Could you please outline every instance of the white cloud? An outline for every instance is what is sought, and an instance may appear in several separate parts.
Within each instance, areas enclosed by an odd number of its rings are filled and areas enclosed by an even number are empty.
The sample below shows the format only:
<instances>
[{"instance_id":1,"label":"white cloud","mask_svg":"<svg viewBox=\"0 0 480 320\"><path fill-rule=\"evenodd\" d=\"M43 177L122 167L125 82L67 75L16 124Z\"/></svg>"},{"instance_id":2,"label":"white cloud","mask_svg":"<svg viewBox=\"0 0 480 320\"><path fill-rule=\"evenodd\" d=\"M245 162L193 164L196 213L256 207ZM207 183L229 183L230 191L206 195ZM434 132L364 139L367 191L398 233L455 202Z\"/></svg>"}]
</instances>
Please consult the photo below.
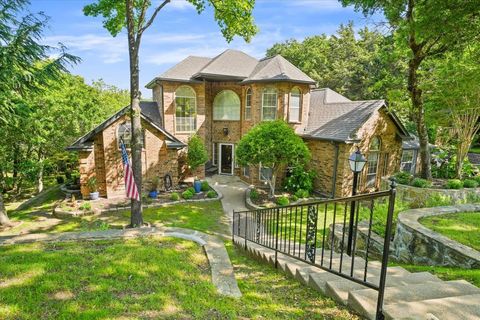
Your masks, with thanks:
<instances>
[{"instance_id":1,"label":"white cloud","mask_svg":"<svg viewBox=\"0 0 480 320\"><path fill-rule=\"evenodd\" d=\"M168 4L167 4L165 8L169 8L177 10L182 10L195 9L195 8L192 4L185 0L173 0Z\"/></svg>"},{"instance_id":2,"label":"white cloud","mask_svg":"<svg viewBox=\"0 0 480 320\"><path fill-rule=\"evenodd\" d=\"M325 11L333 11L344 10L343 6L342 5L339 0L298 0L294 1L289 1L289 6L302 7L311 10L316 10L316 11L320 10Z\"/></svg>"}]
</instances>

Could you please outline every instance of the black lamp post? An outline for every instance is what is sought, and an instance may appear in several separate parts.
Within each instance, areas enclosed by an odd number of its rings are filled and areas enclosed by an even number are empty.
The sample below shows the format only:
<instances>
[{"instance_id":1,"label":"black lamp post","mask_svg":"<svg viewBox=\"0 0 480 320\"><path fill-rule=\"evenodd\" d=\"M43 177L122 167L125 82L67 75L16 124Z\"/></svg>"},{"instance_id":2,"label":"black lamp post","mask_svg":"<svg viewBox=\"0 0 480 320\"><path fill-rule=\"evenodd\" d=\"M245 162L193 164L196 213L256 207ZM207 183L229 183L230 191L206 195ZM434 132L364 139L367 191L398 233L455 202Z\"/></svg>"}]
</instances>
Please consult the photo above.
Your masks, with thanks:
<instances>
[{"instance_id":1,"label":"black lamp post","mask_svg":"<svg viewBox=\"0 0 480 320\"><path fill-rule=\"evenodd\" d=\"M363 169L367 161L360 151L357 146L357 150L350 155L349 160L350 169L352 170L353 174L353 179L352 196L355 196L357 191L358 175ZM348 233L347 254L351 256L352 249L353 233L354 229L355 209L355 201L352 201L351 206L350 213L349 228Z\"/></svg>"}]
</instances>

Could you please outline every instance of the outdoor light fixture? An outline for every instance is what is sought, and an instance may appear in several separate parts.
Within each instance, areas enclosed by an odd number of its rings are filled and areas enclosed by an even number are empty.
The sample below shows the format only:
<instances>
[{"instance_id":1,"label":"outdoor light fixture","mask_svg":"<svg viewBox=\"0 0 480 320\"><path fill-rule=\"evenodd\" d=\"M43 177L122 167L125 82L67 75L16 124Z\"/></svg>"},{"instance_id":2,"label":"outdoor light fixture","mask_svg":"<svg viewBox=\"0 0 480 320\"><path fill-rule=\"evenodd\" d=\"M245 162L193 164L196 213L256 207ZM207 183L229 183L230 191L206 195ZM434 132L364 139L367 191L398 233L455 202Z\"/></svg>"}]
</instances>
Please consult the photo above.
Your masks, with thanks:
<instances>
[{"instance_id":1,"label":"outdoor light fixture","mask_svg":"<svg viewBox=\"0 0 480 320\"><path fill-rule=\"evenodd\" d=\"M358 175L363 169L367 161L360 151L358 147L357 147L356 151L351 154L348 160L349 160L350 169L351 169L353 173L353 177L352 196L355 196L356 194L358 179ZM355 211L356 202L352 200L351 205L349 224L348 234L347 255L351 255L352 250L353 250L352 246L354 229Z\"/></svg>"},{"instance_id":2,"label":"outdoor light fixture","mask_svg":"<svg viewBox=\"0 0 480 320\"><path fill-rule=\"evenodd\" d=\"M226 137L229 133L229 129L226 127L224 127L223 129L223 133Z\"/></svg>"}]
</instances>

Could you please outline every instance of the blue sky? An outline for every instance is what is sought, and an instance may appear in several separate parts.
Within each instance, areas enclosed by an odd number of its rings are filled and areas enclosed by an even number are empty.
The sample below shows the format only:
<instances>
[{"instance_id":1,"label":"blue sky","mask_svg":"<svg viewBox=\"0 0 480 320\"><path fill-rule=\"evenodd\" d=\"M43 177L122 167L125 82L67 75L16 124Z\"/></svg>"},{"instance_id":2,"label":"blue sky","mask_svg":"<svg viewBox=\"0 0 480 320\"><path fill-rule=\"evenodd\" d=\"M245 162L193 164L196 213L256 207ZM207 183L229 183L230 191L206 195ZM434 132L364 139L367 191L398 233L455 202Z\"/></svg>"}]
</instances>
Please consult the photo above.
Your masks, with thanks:
<instances>
[{"instance_id":1,"label":"blue sky","mask_svg":"<svg viewBox=\"0 0 480 320\"><path fill-rule=\"evenodd\" d=\"M229 43L224 40L214 19L212 10L208 9L199 16L192 5L183 0L172 0L158 16L154 24L144 35L140 55L140 82L144 98L151 98L151 92L142 87L156 76L189 55L213 57L228 48L240 49L257 58L263 57L267 49L275 43L294 38L300 40L306 37L324 33L328 35L333 34L341 23L354 22L356 29L367 25L373 27L379 18L365 18L362 14L354 12L352 7L343 8L337 0L257 0L254 15L259 32L250 43L245 43L240 37ZM103 28L101 18L85 17L81 8L94 0L31 0L30 12L42 11L51 18L49 28L45 33L45 42L54 46L60 42L67 46L70 52L80 57L83 61L72 69L72 73L81 75L88 81L101 78L106 82L127 89L129 85L128 55L126 39L124 33L114 38ZM160 0L151 0L156 4Z\"/></svg>"}]
</instances>

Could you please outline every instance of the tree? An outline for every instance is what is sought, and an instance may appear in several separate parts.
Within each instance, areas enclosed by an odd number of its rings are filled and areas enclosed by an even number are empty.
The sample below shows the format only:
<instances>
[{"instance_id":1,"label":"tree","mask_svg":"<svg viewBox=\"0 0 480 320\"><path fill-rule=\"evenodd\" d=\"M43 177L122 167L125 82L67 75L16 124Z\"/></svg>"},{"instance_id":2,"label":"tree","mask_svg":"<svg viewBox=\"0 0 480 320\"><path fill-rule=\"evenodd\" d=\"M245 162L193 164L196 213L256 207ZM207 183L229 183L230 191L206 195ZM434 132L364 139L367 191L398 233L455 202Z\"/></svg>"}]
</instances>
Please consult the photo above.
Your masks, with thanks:
<instances>
[{"instance_id":1,"label":"tree","mask_svg":"<svg viewBox=\"0 0 480 320\"><path fill-rule=\"evenodd\" d=\"M65 48L61 45L59 49L40 44L43 29L47 26L48 18L42 14L22 13L29 1L23 0L0 0L0 84L0 134L10 127L17 124L25 114L26 109L22 100L27 93L37 90L49 80L57 78L62 72L66 72L69 64L75 63L80 59L65 52ZM7 215L3 202L3 196L0 191L0 226L6 226L12 225ZM14 171L18 171L18 161L15 161ZM51 58L53 53L57 54L57 58Z\"/></svg>"},{"instance_id":2,"label":"tree","mask_svg":"<svg viewBox=\"0 0 480 320\"><path fill-rule=\"evenodd\" d=\"M294 130L290 127L282 120L262 122L250 130L239 142L236 148L236 160L241 166L258 165L272 169L272 175L266 179L270 189L270 197L274 197L276 185L276 178L279 172L279 169L287 165L297 165L307 163L311 157L309 149L301 138L295 134Z\"/></svg>"},{"instance_id":3,"label":"tree","mask_svg":"<svg viewBox=\"0 0 480 320\"><path fill-rule=\"evenodd\" d=\"M141 190L142 182L142 164L141 160L142 144L142 136L140 114L139 65L139 50L143 34L153 23L158 14L171 0L164 0L154 7L153 11L148 18L148 11L151 6L151 0L126 0L122 1L108 0L99 0L84 7L84 13L88 16L100 16L104 17L103 26L115 37L125 28L127 32L130 68L130 85L132 136L132 167L136 184ZM214 18L217 22L225 39L230 42L236 34L249 41L257 30L253 22L252 12L255 0L188 0L201 13L208 4L214 8ZM131 204L131 226L143 226L141 196L139 201L132 199Z\"/></svg>"},{"instance_id":4,"label":"tree","mask_svg":"<svg viewBox=\"0 0 480 320\"><path fill-rule=\"evenodd\" d=\"M480 40L480 0L465 1L461 0L400 0L396 1L384 0L341 0L343 5L354 5L357 10L362 10L365 15L381 11L395 30L395 37L399 43L408 49L408 81L407 88L410 98L410 114L415 123L420 144L421 176L428 179L432 179L427 125L425 119L424 95L421 86L423 80L430 75L421 71L426 61L456 50L462 49L465 45Z\"/></svg>"},{"instance_id":5,"label":"tree","mask_svg":"<svg viewBox=\"0 0 480 320\"><path fill-rule=\"evenodd\" d=\"M197 135L193 135L188 142L188 147L187 160L190 170L194 171L200 166L206 163L208 159L208 154L204 144L201 138Z\"/></svg>"},{"instance_id":6,"label":"tree","mask_svg":"<svg viewBox=\"0 0 480 320\"><path fill-rule=\"evenodd\" d=\"M429 121L443 126L448 129L450 141L455 147L456 153L455 173L457 178L461 179L463 174L462 170L464 161L471 145L476 135L480 130L480 49L477 44L476 46L471 46L461 53L448 53L445 58L438 61L432 67L432 74L431 81L424 85L424 89L431 94L426 101L426 108Z\"/></svg>"}]
</instances>

